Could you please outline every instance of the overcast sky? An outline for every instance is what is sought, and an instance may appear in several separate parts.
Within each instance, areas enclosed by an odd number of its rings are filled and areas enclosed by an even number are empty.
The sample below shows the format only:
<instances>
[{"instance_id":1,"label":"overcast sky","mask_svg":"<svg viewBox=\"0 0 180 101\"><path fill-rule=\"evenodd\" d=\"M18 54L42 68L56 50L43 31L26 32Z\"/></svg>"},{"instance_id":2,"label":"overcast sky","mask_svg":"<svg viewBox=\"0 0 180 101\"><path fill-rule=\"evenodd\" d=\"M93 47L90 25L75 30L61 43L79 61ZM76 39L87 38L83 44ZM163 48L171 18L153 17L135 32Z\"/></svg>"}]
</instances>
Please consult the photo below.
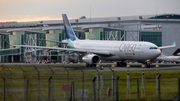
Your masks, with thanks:
<instances>
[{"instance_id":1,"label":"overcast sky","mask_svg":"<svg viewBox=\"0 0 180 101\"><path fill-rule=\"evenodd\" d=\"M78 18L81 16L85 16L90 19L90 11L91 13L91 18L100 17L105 17L126 16L140 15L159 14L171 13L180 14L180 0L0 0L0 22L9 21L26 21L55 20L60 20L62 17L61 13L62 14L66 14L70 18Z\"/></svg>"}]
</instances>

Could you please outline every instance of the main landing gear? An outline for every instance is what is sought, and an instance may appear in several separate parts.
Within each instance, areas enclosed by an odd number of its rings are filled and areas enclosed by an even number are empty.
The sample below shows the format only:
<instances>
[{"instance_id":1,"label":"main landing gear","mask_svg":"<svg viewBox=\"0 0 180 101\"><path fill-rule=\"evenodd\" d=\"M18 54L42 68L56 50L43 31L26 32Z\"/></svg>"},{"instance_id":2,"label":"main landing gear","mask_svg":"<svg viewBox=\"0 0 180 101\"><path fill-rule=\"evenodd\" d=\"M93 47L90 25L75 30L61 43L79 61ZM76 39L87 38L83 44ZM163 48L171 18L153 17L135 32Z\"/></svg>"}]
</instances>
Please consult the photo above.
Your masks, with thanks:
<instances>
[{"instance_id":1,"label":"main landing gear","mask_svg":"<svg viewBox=\"0 0 180 101\"><path fill-rule=\"evenodd\" d=\"M122 62L118 62L116 63L117 67L126 67L127 65L128 64L124 61L120 61Z\"/></svg>"},{"instance_id":2,"label":"main landing gear","mask_svg":"<svg viewBox=\"0 0 180 101\"><path fill-rule=\"evenodd\" d=\"M96 64L90 64L86 63L86 67L96 67Z\"/></svg>"}]
</instances>

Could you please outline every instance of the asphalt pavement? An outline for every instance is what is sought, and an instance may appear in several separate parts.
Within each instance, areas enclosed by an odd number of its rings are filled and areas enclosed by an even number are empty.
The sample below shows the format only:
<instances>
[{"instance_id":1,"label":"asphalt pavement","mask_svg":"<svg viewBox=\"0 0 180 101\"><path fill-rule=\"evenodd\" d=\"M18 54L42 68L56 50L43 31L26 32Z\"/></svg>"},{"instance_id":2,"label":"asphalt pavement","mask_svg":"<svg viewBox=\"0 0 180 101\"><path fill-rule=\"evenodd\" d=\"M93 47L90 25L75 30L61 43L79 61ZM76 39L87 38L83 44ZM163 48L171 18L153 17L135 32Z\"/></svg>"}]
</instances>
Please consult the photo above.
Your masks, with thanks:
<instances>
[{"instance_id":1,"label":"asphalt pavement","mask_svg":"<svg viewBox=\"0 0 180 101\"><path fill-rule=\"evenodd\" d=\"M156 71L157 69L160 70L180 70L180 64L168 63L167 64L161 63L155 63L151 64L151 67L149 68L145 68L145 65L143 69L142 67L142 64L140 63L128 63L129 71L140 71L144 69L145 71L147 70ZM72 70L96 70L96 67L85 67L85 65L86 64L82 63L80 64L84 64L84 66L79 67L77 66L72 66L74 67L69 66L69 67L66 66L67 69ZM103 70L104 71L110 71L110 68L108 66L104 66L103 65L109 64L107 65L111 66L111 64L114 64L115 66L115 63L101 63L103 64L98 64L103 66ZM64 70L64 67L61 66L63 65L59 66L54 66L54 64L50 65L52 64L45 64L43 65L48 65L54 68L51 69L58 70ZM117 71L127 71L128 68L126 67L114 67L114 70ZM26 63L0 63L0 65L23 65ZM31 65L39 65L37 64L28 64ZM76 64L74 63L74 65L78 65ZM43 67L45 70L44 66Z\"/></svg>"}]
</instances>

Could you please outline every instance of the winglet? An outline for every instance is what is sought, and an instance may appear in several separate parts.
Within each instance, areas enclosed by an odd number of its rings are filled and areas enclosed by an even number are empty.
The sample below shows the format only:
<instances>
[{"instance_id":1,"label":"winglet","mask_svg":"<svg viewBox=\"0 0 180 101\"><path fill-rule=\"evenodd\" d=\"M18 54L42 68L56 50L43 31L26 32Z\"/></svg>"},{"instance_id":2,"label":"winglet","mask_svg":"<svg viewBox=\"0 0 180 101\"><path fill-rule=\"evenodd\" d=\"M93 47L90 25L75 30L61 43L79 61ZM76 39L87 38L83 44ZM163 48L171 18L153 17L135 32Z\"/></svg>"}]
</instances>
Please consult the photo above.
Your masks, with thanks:
<instances>
[{"instance_id":1,"label":"winglet","mask_svg":"<svg viewBox=\"0 0 180 101\"><path fill-rule=\"evenodd\" d=\"M176 47L176 41L174 41L173 46Z\"/></svg>"}]
</instances>

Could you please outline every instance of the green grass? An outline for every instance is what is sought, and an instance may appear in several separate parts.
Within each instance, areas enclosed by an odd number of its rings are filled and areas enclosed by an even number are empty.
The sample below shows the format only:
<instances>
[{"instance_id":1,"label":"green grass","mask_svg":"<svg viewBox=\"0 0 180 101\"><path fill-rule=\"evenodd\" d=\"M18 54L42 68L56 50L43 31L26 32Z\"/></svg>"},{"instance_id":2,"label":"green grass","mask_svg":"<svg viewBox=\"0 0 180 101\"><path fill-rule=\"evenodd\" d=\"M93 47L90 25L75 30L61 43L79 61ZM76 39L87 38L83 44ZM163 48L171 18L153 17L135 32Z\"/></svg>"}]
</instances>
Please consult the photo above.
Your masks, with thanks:
<instances>
[{"instance_id":1,"label":"green grass","mask_svg":"<svg viewBox=\"0 0 180 101\"><path fill-rule=\"evenodd\" d=\"M38 73L32 65L21 65L24 71L16 65L1 65L0 67L11 67L11 72L7 70L1 70L0 73L1 78L0 79L0 89L2 93L3 85L3 81L2 77L6 78L7 101L15 101L24 100L25 96L24 89L26 86L27 79L29 79L28 89L29 87L28 96L28 100L32 101L33 100L34 101L38 99ZM119 90L118 88L119 94L119 99L124 101L129 100L137 100L137 81L136 83L137 78L139 78L139 82L140 100L158 100L158 96L156 92L156 71L144 71L145 75L145 96L141 96L141 77L142 71L130 71L130 95L129 99L126 95L127 90L126 88L126 84L127 72L125 71L116 71L116 74L119 78L118 82L119 84ZM64 98L64 91L62 91L61 86L64 84L70 83L75 80L75 90L82 89L82 79L83 79L82 75L83 75L81 71L79 70L69 70L69 77L67 80L67 73L64 69L62 70L54 70L54 77L52 80L51 85L51 97L54 97L54 101L55 100L59 101L61 98L61 101L68 101L66 100L70 98ZM180 77L180 71L159 71L159 74L161 74L160 81L161 81L160 86L161 84L161 99L164 100L173 100L176 95L177 97L178 79L179 75ZM39 99L44 100L48 99L48 87L49 85L48 80L53 74L48 68L47 65L36 65L40 72L40 92L41 94ZM97 72L95 71L84 71L84 89L86 89L89 91L88 98L85 98L85 100L92 100L93 98L93 85L92 81L94 77L96 77ZM107 89L112 87L112 72L110 71L102 71L103 75L103 82L104 82L102 90L101 88L102 98L103 96L106 101L112 100L112 97L107 95ZM62 64L60 65L54 64L49 66L54 67L58 67L63 66ZM75 65L69 64L71 65L64 65L66 67L70 67ZM1 101L3 96L1 92L0 97ZM81 98L77 97L76 96L76 100L81 100ZM79 68L83 68L83 67L82 63L79 67ZM12 80L11 77L11 73L12 71ZM11 90L12 88L13 92L12 94ZM68 91L68 94L70 94L70 91Z\"/></svg>"}]
</instances>

